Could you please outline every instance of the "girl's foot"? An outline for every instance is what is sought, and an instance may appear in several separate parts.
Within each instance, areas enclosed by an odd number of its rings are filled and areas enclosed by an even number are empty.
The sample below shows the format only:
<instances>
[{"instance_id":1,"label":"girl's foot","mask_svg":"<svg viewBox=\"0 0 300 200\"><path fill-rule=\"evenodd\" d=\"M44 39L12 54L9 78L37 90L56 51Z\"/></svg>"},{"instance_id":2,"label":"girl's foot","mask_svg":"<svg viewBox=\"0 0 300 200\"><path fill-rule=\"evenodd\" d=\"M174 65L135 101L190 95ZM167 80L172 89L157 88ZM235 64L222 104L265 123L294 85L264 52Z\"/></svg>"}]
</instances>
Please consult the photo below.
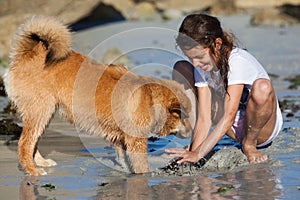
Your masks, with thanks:
<instances>
[{"instance_id":1,"label":"girl's foot","mask_svg":"<svg viewBox=\"0 0 300 200\"><path fill-rule=\"evenodd\" d=\"M243 150L248 159L249 163L253 164L265 162L268 160L268 156L267 155L262 153L256 149L257 148L251 145L244 145L243 148Z\"/></svg>"}]
</instances>

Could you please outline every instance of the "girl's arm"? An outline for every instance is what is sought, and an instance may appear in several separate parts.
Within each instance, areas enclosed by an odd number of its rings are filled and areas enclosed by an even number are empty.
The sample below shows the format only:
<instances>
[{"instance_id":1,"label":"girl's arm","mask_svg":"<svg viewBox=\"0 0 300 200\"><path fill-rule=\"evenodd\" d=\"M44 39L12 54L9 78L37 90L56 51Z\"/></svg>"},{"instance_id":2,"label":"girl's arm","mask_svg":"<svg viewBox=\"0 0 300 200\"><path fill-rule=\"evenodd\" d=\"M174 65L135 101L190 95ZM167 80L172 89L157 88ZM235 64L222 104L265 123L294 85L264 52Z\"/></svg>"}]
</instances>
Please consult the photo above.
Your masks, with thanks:
<instances>
[{"instance_id":1,"label":"girl's arm","mask_svg":"<svg viewBox=\"0 0 300 200\"><path fill-rule=\"evenodd\" d=\"M236 113L238 109L239 104L243 89L244 85L242 84L238 84L236 85L232 85L228 86L227 90L228 94L226 94L224 107L224 113L222 117L213 130L197 148L193 151L189 151L183 150L179 151L179 149L170 149L166 152L172 153L174 157L181 157L183 158L177 162L180 163L187 161L190 162L196 162L199 160L212 150L213 148L222 138L231 127L234 121Z\"/></svg>"},{"instance_id":2,"label":"girl's arm","mask_svg":"<svg viewBox=\"0 0 300 200\"><path fill-rule=\"evenodd\" d=\"M228 94L226 94L224 107L224 112L223 116L220 120L216 125L213 130L204 141L196 150L198 153L198 160L203 157L212 150L214 146L218 143L231 127L234 122L234 121L238 108L244 85L242 84L238 84L240 85L232 85L228 86L227 90Z\"/></svg>"},{"instance_id":3,"label":"girl's arm","mask_svg":"<svg viewBox=\"0 0 300 200\"><path fill-rule=\"evenodd\" d=\"M192 151L196 150L203 141L204 141L208 134L209 130L211 126L211 94L210 90L208 86L204 87L199 87L197 88L198 94L198 100L197 98L198 106L198 113L196 125L194 131L194 136L191 148Z\"/></svg>"}]
</instances>

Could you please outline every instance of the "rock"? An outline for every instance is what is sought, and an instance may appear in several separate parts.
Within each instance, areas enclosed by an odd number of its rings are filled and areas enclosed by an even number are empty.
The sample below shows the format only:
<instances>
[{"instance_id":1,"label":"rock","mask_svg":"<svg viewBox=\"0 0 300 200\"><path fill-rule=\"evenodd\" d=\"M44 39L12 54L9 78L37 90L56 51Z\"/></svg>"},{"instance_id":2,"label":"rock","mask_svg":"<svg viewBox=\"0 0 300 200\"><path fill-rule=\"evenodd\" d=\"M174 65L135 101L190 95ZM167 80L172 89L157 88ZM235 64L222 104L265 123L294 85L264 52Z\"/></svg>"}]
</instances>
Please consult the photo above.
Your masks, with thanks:
<instances>
[{"instance_id":1,"label":"rock","mask_svg":"<svg viewBox=\"0 0 300 200\"><path fill-rule=\"evenodd\" d=\"M209 10L212 15L230 15L235 14L241 11L235 4L235 1L233 0L219 0L219 1L212 5Z\"/></svg>"},{"instance_id":2,"label":"rock","mask_svg":"<svg viewBox=\"0 0 300 200\"><path fill-rule=\"evenodd\" d=\"M121 12L116 9L111 5L107 5L101 2L101 3L96 6L93 10L88 13L88 15L71 24L70 26L73 31L77 31L83 29L106 23L117 21L125 20L125 18L122 14Z\"/></svg>"},{"instance_id":3,"label":"rock","mask_svg":"<svg viewBox=\"0 0 300 200\"><path fill-rule=\"evenodd\" d=\"M135 2L137 1L131 0L103 0L102 2L107 5L111 5L112 6L122 14L126 19L130 19L133 14L135 10L136 3Z\"/></svg>"},{"instance_id":4,"label":"rock","mask_svg":"<svg viewBox=\"0 0 300 200\"><path fill-rule=\"evenodd\" d=\"M242 152L241 150L235 147L231 147L233 148L222 149L216 152L207 162L203 167L203 169L205 169L209 171L227 171L242 167L243 166L249 165L249 163L246 156Z\"/></svg>"},{"instance_id":5,"label":"rock","mask_svg":"<svg viewBox=\"0 0 300 200\"><path fill-rule=\"evenodd\" d=\"M299 22L300 20L300 2L298 5L286 4L283 5L279 7L280 12L288 15L298 20Z\"/></svg>"},{"instance_id":6,"label":"rock","mask_svg":"<svg viewBox=\"0 0 300 200\"><path fill-rule=\"evenodd\" d=\"M288 81L290 82L289 88L288 86L288 89L292 89L297 90L300 85L300 74L296 75L295 75L287 77L283 80Z\"/></svg>"},{"instance_id":7,"label":"rock","mask_svg":"<svg viewBox=\"0 0 300 200\"><path fill-rule=\"evenodd\" d=\"M85 0L69 0L59 1L37 0L26 1L20 0L0 0L0 25L5 28L0 29L0 59L7 58L10 44L17 27L28 17L32 15L49 15L56 16L61 19L64 23L69 24L75 31L108 22L123 20L152 20L171 19L178 18L193 12L200 12L209 11L214 15L226 15L235 14L240 12L249 10L260 11L253 16L252 25L264 25L281 26L293 24L299 19L299 10L300 0L267 0L263 1L251 0L200 0L202 1L188 0L183 1L175 0ZM275 7L279 7L279 12L272 11ZM295 17L297 20L293 20Z\"/></svg>"},{"instance_id":8,"label":"rock","mask_svg":"<svg viewBox=\"0 0 300 200\"><path fill-rule=\"evenodd\" d=\"M7 115L15 115L17 113L16 108L13 104L9 101L7 105L6 106L5 108L4 106L3 112Z\"/></svg>"},{"instance_id":9,"label":"rock","mask_svg":"<svg viewBox=\"0 0 300 200\"><path fill-rule=\"evenodd\" d=\"M132 14L130 17L130 19L132 19L137 20L137 19L149 21L150 20L159 20L160 18L159 14L157 13L156 8L154 4L149 2L141 2L136 5Z\"/></svg>"},{"instance_id":10,"label":"rock","mask_svg":"<svg viewBox=\"0 0 300 200\"><path fill-rule=\"evenodd\" d=\"M260 11L255 14L252 16L250 21L251 25L258 26L264 25L265 26L274 26L279 27L291 25L299 23L297 22L299 21L294 18L283 13L280 13L280 11L276 9L265 9L267 10Z\"/></svg>"},{"instance_id":11,"label":"rock","mask_svg":"<svg viewBox=\"0 0 300 200\"><path fill-rule=\"evenodd\" d=\"M290 4L295 5L300 4L300 0L265 0L261 1L255 0L246 0L248 1L242 0L235 0L235 4L238 8L245 9L262 9L276 7L286 4Z\"/></svg>"},{"instance_id":12,"label":"rock","mask_svg":"<svg viewBox=\"0 0 300 200\"><path fill-rule=\"evenodd\" d=\"M195 12L196 11L201 11L205 10L209 7L213 5L220 0L203 0L199 1L191 0L186 0L182 1L176 0L164 0L162 1L155 1L155 4L158 9L163 10L172 9L179 10L185 13Z\"/></svg>"},{"instance_id":13,"label":"rock","mask_svg":"<svg viewBox=\"0 0 300 200\"><path fill-rule=\"evenodd\" d=\"M100 0L71 0L59 1L37 0L26 1L18 0L2 0L0 6L1 10L0 19L0 26L5 28L0 29L0 58L8 57L8 53L12 38L17 28L24 20L30 16L35 15L47 15L56 16L61 19L64 23L69 24L74 22L87 15L93 8L99 4Z\"/></svg>"},{"instance_id":14,"label":"rock","mask_svg":"<svg viewBox=\"0 0 300 200\"><path fill-rule=\"evenodd\" d=\"M0 96L5 97L6 95L4 83L2 77L0 77Z\"/></svg>"},{"instance_id":15,"label":"rock","mask_svg":"<svg viewBox=\"0 0 300 200\"><path fill-rule=\"evenodd\" d=\"M120 11L121 14L128 20L156 20L161 18L158 12L157 13L157 8L154 1L148 1L128 0L127 1L121 0L103 0L103 3L113 6L116 10Z\"/></svg>"},{"instance_id":16,"label":"rock","mask_svg":"<svg viewBox=\"0 0 300 200\"><path fill-rule=\"evenodd\" d=\"M14 119L10 118L6 118L4 119L0 119L0 135L15 135L19 136L21 134L22 128L23 127L21 127L14 122Z\"/></svg>"},{"instance_id":17,"label":"rock","mask_svg":"<svg viewBox=\"0 0 300 200\"><path fill-rule=\"evenodd\" d=\"M180 10L174 9L167 9L163 11L162 14L162 18L166 20L172 19L176 19L182 17L184 14L184 12Z\"/></svg>"},{"instance_id":18,"label":"rock","mask_svg":"<svg viewBox=\"0 0 300 200\"><path fill-rule=\"evenodd\" d=\"M249 164L247 157L242 153L241 149L234 147L227 148L221 149L211 155L208 156L207 159L202 158L198 163L190 163L186 162L181 164L177 164L176 161L179 157L172 160L166 166L155 171L153 174L161 175L174 176L172 175L181 176L189 176L209 172L224 172L238 169L242 167L248 166Z\"/></svg>"}]
</instances>

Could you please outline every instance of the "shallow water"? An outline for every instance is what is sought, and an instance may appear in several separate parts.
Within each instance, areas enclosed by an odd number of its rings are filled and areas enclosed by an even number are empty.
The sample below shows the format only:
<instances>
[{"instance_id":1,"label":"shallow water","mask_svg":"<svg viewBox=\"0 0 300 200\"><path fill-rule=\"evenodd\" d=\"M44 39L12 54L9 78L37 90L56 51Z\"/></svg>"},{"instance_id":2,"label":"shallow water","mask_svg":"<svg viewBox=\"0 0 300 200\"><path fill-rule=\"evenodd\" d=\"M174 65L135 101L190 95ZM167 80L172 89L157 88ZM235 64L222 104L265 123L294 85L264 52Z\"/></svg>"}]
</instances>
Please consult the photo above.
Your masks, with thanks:
<instances>
[{"instance_id":1,"label":"shallow water","mask_svg":"<svg viewBox=\"0 0 300 200\"><path fill-rule=\"evenodd\" d=\"M84 147L78 137L48 131L46 136L41 140L41 152L48 157L52 158L59 162L57 166L46 169L49 175L41 177L37 177L25 176L22 171L18 170L17 162L16 145L5 146L1 144L1 170L0 183L1 199L113 199L230 199L297 199L299 196L299 167L300 163L299 134L299 129L287 132L287 140L283 136L279 137L272 148L268 153L273 162L252 166L237 168L231 171L207 172L190 176L173 176L148 174L144 175L131 175L118 170L111 167L97 158L102 157L113 161L114 154L108 145L104 144L100 149L104 151L97 151L101 156L93 156L87 152L82 152ZM223 192L219 192L219 189L227 186L233 186L233 189ZM51 190L45 189L45 184L50 184L56 187ZM285 150L282 151L276 147L281 148L281 142Z\"/></svg>"},{"instance_id":2,"label":"shallow water","mask_svg":"<svg viewBox=\"0 0 300 200\"><path fill-rule=\"evenodd\" d=\"M25 176L23 172L18 169L17 158L17 145L16 140L6 147L1 140L0 149L0 167L1 171L0 180L0 199L206 199L299 199L300 193L300 115L299 111L291 118L285 117L288 111L284 111L284 125L283 129L270 148L263 150L270 156L270 161L263 164L239 167L229 170L207 171L189 176L171 176L160 174L131 175L125 172L116 164L114 159L115 153L113 148L106 142L101 139L79 135L71 125L55 117L40 142L40 147L42 154L57 161L57 166L45 169L50 174L42 177L35 177ZM283 77L298 72L300 64L298 38L300 27L292 27L288 32L286 28L252 28L246 25L248 17L240 16L236 17L224 17L224 23L232 28L249 48L266 65L268 70L281 76L273 81L279 100L287 99L294 100L298 105L300 101L300 91L286 90L288 83L283 81ZM152 75L161 78L170 78L170 64L183 56L179 53L163 45L171 42L165 39L160 32L161 42L152 33L153 38L149 40L150 47L158 45L163 49L144 48L137 51L135 46L126 51L133 64L140 65L133 70L141 74ZM149 147L150 155L149 161L152 171L168 163L169 159L163 152L164 148L172 146L185 146L190 140L181 140L172 137L152 143ZM75 45L83 51L90 52L95 45L95 38L102 37L109 37L108 32L112 35L121 27L136 27L131 24L120 24L118 25L105 27L101 30L95 29L77 34ZM225 140L217 147L224 148L231 148L233 144ZM180 22L160 25L175 28ZM222 192L218 191L226 186L232 188ZM124 46L127 42L120 42L119 46ZM150 71L148 63L152 63ZM87 39L88 43L81 43ZM169 59L158 61L167 57ZM105 35L98 34L102 31ZM170 33L169 29L164 33ZM137 44L139 39L135 38ZM50 185L56 187L51 189ZM280 36L280 41L276 40Z\"/></svg>"}]
</instances>

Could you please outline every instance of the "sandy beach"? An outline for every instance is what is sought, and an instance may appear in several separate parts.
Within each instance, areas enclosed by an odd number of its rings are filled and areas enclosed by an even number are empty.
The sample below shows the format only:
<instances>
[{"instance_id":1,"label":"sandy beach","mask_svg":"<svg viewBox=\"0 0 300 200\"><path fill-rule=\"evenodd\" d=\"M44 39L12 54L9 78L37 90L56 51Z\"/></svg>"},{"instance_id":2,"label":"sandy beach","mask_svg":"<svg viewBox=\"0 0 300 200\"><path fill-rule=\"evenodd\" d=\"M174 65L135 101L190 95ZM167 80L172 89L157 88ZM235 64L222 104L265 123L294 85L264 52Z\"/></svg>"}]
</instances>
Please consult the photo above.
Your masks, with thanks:
<instances>
[{"instance_id":1,"label":"sandy beach","mask_svg":"<svg viewBox=\"0 0 300 200\"><path fill-rule=\"evenodd\" d=\"M43 155L56 161L59 165L46 169L49 175L41 177L33 177L27 176L18 168L17 141L12 141L7 145L8 138L3 138L0 142L0 187L1 199L218 199L295 199L299 198L300 176L300 114L298 110L291 119L285 115L291 110L283 110L284 126L281 133L269 148L261 150L269 155L270 159L267 163L255 165L249 165L245 155L229 141L224 140L219 146L220 150L207 162L201 170L183 167L180 174L167 174L158 170L169 162L170 158L164 153L164 149L170 147L182 147L189 143L189 139L182 140L172 137L150 145L156 150L149 154L149 161L152 173L141 175L131 175L114 161L115 152L111 145L102 139L84 135L80 133L71 125L55 116L39 144L40 151ZM175 46L174 36L182 19L158 22L119 22L100 26L74 33L73 49L85 54L98 61L116 62L120 61L125 62L132 71L161 78L170 78L172 66L178 59L184 59L183 55ZM300 39L300 26L280 27L252 27L249 23L250 16L246 15L219 17L225 29L233 32L240 41L240 46L252 53L265 67L268 72L279 77L272 79L279 100L290 100L299 106L300 102L300 91L287 89L289 84L284 78L300 73ZM106 53L115 48L117 53L105 57ZM223 192L218 191L226 186L234 187Z\"/></svg>"}]
</instances>

